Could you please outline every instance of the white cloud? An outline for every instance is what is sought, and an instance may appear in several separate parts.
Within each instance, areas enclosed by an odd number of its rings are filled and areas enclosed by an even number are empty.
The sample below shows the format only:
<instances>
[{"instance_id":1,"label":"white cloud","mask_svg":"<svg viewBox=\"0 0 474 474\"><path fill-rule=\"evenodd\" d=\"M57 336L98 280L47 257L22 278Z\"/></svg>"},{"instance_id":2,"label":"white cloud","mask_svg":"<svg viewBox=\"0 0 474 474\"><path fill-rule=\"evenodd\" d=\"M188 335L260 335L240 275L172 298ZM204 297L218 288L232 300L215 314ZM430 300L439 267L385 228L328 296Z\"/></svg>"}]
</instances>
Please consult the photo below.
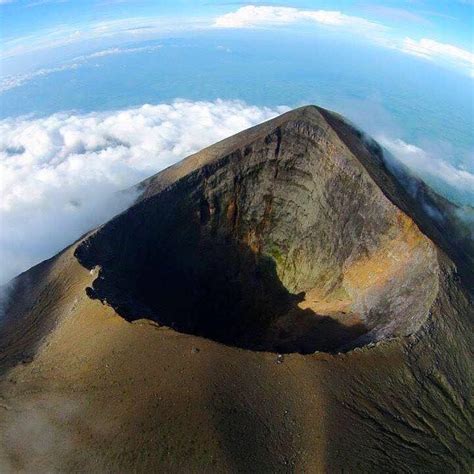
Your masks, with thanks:
<instances>
[{"instance_id":1,"label":"white cloud","mask_svg":"<svg viewBox=\"0 0 474 474\"><path fill-rule=\"evenodd\" d=\"M35 0L31 2L26 4L26 7L34 7L46 5L51 4L65 3L69 1L67 0Z\"/></svg>"},{"instance_id":2,"label":"white cloud","mask_svg":"<svg viewBox=\"0 0 474 474\"><path fill-rule=\"evenodd\" d=\"M239 102L219 100L215 102L198 102L176 101L170 104L147 105L137 108L105 113L94 113L79 115L63 113L36 119L19 118L0 120L0 266L0 283L55 253L86 231L104 221L131 203L133 196L117 193L190 154L217 141L281 113L286 109L281 107L272 109L255 107Z\"/></svg>"},{"instance_id":3,"label":"white cloud","mask_svg":"<svg viewBox=\"0 0 474 474\"><path fill-rule=\"evenodd\" d=\"M434 155L417 146L407 143L400 139L394 139L383 135L377 136L377 141L385 148L416 174L429 183L432 182L435 188L444 195L462 204L468 204L472 205L474 202L474 174L465 169L459 168L454 166L442 158Z\"/></svg>"},{"instance_id":4,"label":"white cloud","mask_svg":"<svg viewBox=\"0 0 474 474\"><path fill-rule=\"evenodd\" d=\"M128 54L138 52L151 52L160 49L163 45L156 45L152 46L148 46L129 48L120 48L116 47L103 50L99 51L83 56L78 57L72 60L75 61L81 60L83 61L91 59L120 54Z\"/></svg>"},{"instance_id":5,"label":"white cloud","mask_svg":"<svg viewBox=\"0 0 474 474\"><path fill-rule=\"evenodd\" d=\"M254 6L250 5L239 8L237 11L225 14L216 18L214 24L215 27L224 28L249 28L263 26L285 25L304 21L317 23L330 26L341 27L352 29L371 31L377 30L378 31L386 29L383 25L369 21L359 17L346 15L339 11L319 10L305 10L289 7L261 6Z\"/></svg>"},{"instance_id":6,"label":"white cloud","mask_svg":"<svg viewBox=\"0 0 474 474\"><path fill-rule=\"evenodd\" d=\"M173 34L180 31L188 31L192 29L209 26L209 21L196 18L185 18L175 19L171 18L133 17L117 20L110 20L78 25L59 25L53 28L42 30L22 37L4 38L0 45L0 59L8 59L23 55L56 48L62 48L82 42L99 42L103 45L114 47L119 43L123 44L131 41L155 39L163 35Z\"/></svg>"},{"instance_id":7,"label":"white cloud","mask_svg":"<svg viewBox=\"0 0 474 474\"><path fill-rule=\"evenodd\" d=\"M129 48L119 48L117 47L99 51L90 54L77 57L73 59L69 62L60 66L51 68L42 68L29 73L17 75L7 76L0 80L0 92L2 92L21 86L39 77L42 77L59 72L71 70L75 70L82 66L87 65L89 60L110 56L122 54L127 54L139 52L152 52L161 48L161 45L148 46Z\"/></svg>"},{"instance_id":8,"label":"white cloud","mask_svg":"<svg viewBox=\"0 0 474 474\"><path fill-rule=\"evenodd\" d=\"M30 73L17 75L7 76L0 80L0 92L4 92L11 89L21 86L30 81L36 78L46 76L54 73L61 72L69 70L74 70L80 67L82 65L75 63L67 64L58 67L50 68L44 68L34 71Z\"/></svg>"},{"instance_id":9,"label":"white cloud","mask_svg":"<svg viewBox=\"0 0 474 474\"><path fill-rule=\"evenodd\" d=\"M471 76L474 71L474 54L471 52L450 44L442 43L427 38L423 38L418 41L411 38L405 38L400 47L401 51L427 59L434 60L440 60L469 69Z\"/></svg>"}]
</instances>

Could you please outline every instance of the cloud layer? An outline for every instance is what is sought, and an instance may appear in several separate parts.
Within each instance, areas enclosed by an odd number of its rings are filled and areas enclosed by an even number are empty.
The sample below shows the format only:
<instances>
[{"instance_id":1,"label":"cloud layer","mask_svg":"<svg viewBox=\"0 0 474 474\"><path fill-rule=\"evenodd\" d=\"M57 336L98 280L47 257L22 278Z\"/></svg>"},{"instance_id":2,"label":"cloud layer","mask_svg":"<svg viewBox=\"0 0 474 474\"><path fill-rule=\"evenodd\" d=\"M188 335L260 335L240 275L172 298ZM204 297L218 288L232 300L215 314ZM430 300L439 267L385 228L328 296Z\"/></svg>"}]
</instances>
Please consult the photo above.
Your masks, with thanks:
<instances>
[{"instance_id":1,"label":"cloud layer","mask_svg":"<svg viewBox=\"0 0 474 474\"><path fill-rule=\"evenodd\" d=\"M288 7L262 6L254 6L251 5L239 8L236 12L227 13L215 19L214 26L222 28L247 28L260 26L279 25L283 25L293 23L300 21L307 21L326 25L351 28L359 30L384 30L384 26L359 17L346 15L338 11L320 10L304 10Z\"/></svg>"},{"instance_id":2,"label":"cloud layer","mask_svg":"<svg viewBox=\"0 0 474 474\"><path fill-rule=\"evenodd\" d=\"M213 102L198 102L176 101L170 104L144 106L137 108L106 113L93 113L85 115L59 114L37 119L6 119L0 122L0 266L0 284L55 253L85 232L104 221L130 204L135 196L117 192L130 186L188 155L219 140L283 112L285 108L257 108L235 101L219 101Z\"/></svg>"},{"instance_id":3,"label":"cloud layer","mask_svg":"<svg viewBox=\"0 0 474 474\"><path fill-rule=\"evenodd\" d=\"M120 48L116 47L98 51L87 55L79 56L60 66L56 67L39 69L30 73L7 76L0 80L0 93L23 85L39 77L42 77L59 72L71 70L75 70L83 66L90 64L90 60L98 59L109 56L114 56L124 54L150 52L156 51L162 47L161 45L148 46L129 48Z\"/></svg>"},{"instance_id":4,"label":"cloud layer","mask_svg":"<svg viewBox=\"0 0 474 474\"><path fill-rule=\"evenodd\" d=\"M98 41L103 47L113 48L119 44L127 44L133 41L151 40L164 35L172 35L181 31L188 31L202 27L209 27L210 22L197 19L172 19L164 17L134 17L122 19L93 22L80 25L74 24L62 24L55 27L33 32L25 36L4 38L0 45L0 61L24 55L58 48L62 48L81 43L97 44Z\"/></svg>"},{"instance_id":5,"label":"cloud layer","mask_svg":"<svg viewBox=\"0 0 474 474\"><path fill-rule=\"evenodd\" d=\"M376 136L378 142L400 161L420 177L429 183L441 193L459 204L467 204L474 207L474 174L465 169L455 167L443 158L412 144L407 143L400 139L395 139L384 135Z\"/></svg>"},{"instance_id":6,"label":"cloud layer","mask_svg":"<svg viewBox=\"0 0 474 474\"><path fill-rule=\"evenodd\" d=\"M405 38L400 48L401 51L426 59L433 60L438 60L456 67L457 66L467 70L470 75L474 78L474 55L473 53L449 44L438 42L430 39L424 38L418 41L409 38Z\"/></svg>"}]
</instances>

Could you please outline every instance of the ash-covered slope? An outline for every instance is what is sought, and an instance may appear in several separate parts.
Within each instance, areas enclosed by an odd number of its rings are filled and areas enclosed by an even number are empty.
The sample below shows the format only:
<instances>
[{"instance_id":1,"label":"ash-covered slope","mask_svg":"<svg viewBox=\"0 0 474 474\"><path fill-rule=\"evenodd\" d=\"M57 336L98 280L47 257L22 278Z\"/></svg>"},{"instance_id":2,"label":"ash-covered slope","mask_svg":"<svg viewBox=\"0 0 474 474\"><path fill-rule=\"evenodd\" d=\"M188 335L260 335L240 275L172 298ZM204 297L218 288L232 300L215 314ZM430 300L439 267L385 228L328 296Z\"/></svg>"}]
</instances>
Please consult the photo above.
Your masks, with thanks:
<instances>
[{"instance_id":1,"label":"ash-covered slope","mask_svg":"<svg viewBox=\"0 0 474 474\"><path fill-rule=\"evenodd\" d=\"M56 256L16 278L1 337L3 377L0 387L6 409L0 413L4 449L0 454L5 469L135 471L169 470L278 472L398 471L434 472L469 471L472 467L472 297L474 249L450 204L399 168L385 162L380 147L333 113L314 107L303 107L222 141L141 183L141 196L135 205ZM53 441L32 451L38 430L21 427L26 416L38 418Z\"/></svg>"}]
</instances>

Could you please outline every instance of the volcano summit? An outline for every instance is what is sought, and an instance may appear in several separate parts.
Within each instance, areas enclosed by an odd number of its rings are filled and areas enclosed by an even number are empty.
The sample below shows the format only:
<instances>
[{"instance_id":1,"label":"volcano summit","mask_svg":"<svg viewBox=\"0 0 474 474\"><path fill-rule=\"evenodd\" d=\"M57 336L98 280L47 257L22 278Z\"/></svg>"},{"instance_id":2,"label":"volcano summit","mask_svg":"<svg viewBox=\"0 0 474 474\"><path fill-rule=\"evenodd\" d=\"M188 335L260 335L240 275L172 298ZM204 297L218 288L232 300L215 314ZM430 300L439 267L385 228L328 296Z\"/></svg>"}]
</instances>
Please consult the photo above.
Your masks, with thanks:
<instances>
[{"instance_id":1,"label":"volcano summit","mask_svg":"<svg viewBox=\"0 0 474 474\"><path fill-rule=\"evenodd\" d=\"M473 468L472 349L474 243L452 205L386 157L379 145L332 112L313 106L297 109L211 146L137 185L140 195L133 206L50 259L15 278L0 335L0 438L0 465L5 471L188 472L466 472Z\"/></svg>"}]
</instances>

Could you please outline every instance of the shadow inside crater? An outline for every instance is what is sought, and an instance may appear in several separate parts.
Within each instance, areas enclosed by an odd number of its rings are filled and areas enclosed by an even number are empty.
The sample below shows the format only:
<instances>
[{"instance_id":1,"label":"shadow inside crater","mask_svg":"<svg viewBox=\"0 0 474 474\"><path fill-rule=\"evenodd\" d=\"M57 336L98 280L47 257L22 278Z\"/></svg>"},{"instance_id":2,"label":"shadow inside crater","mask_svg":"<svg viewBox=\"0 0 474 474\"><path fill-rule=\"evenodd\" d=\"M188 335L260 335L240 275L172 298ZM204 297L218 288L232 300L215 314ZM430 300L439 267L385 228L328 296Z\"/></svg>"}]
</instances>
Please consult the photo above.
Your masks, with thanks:
<instances>
[{"instance_id":1,"label":"shadow inside crater","mask_svg":"<svg viewBox=\"0 0 474 474\"><path fill-rule=\"evenodd\" d=\"M164 193L139 204L116 218L80 245L74 253L82 265L89 269L100 267L99 275L87 290L89 297L100 300L114 308L117 313L129 321L146 318L181 332L208 338L229 345L260 351L311 353L317 351L333 352L348 344L368 330L361 324L346 326L327 316L317 314L309 309L301 309L298 305L304 298L304 293L294 294L288 291L278 277L274 259L255 251L241 240L237 240L227 222L219 222L219 217L210 217L208 206L193 207L173 198L173 193ZM275 322L284 317L286 326L275 330Z\"/></svg>"}]
</instances>

